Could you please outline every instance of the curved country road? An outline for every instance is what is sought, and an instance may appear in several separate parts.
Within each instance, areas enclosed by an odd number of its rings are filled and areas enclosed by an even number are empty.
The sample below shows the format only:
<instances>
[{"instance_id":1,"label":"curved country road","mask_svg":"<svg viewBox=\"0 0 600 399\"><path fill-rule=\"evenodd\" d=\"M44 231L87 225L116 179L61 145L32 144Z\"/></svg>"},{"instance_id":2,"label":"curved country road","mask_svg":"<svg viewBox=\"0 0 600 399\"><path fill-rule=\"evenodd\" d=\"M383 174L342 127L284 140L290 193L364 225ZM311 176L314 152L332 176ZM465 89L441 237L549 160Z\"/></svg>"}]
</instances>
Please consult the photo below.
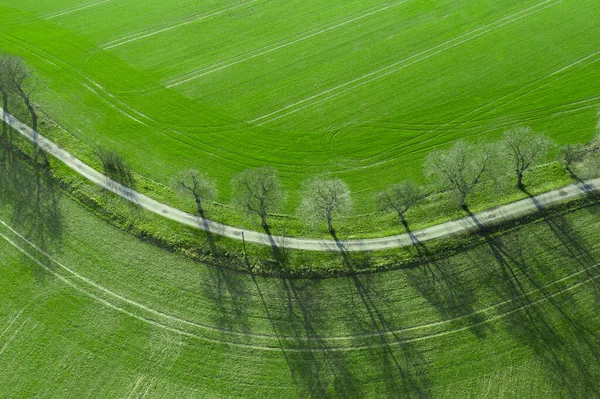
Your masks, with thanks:
<instances>
[{"instance_id":1,"label":"curved country road","mask_svg":"<svg viewBox=\"0 0 600 399\"><path fill-rule=\"evenodd\" d=\"M424 242L474 230L501 220L509 220L538 210L548 205L600 190L600 178L578 183L472 215L413 232L412 237L406 233L382 238L347 240L333 240L272 236L254 231L242 229L198 217L157 201L117 182L100 173L45 137L34 131L28 126L1 108L0 113L3 120L25 137L38 145L41 149L50 154L87 179L151 212L158 214L175 221L219 235L256 244L267 245L276 245L281 248L317 251L367 251L382 250L412 245L414 239Z\"/></svg>"}]
</instances>

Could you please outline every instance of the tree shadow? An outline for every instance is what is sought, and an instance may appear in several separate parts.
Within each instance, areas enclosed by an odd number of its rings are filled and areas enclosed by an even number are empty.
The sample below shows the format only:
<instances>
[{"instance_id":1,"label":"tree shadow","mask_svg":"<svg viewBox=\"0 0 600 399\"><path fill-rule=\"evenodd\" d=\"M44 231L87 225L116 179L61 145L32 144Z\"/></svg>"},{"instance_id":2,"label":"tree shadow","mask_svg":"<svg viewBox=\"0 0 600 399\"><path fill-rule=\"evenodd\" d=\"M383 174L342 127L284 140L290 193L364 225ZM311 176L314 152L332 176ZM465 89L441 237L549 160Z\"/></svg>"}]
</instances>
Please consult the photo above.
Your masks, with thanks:
<instances>
[{"instance_id":1,"label":"tree shadow","mask_svg":"<svg viewBox=\"0 0 600 399\"><path fill-rule=\"evenodd\" d=\"M10 225L17 229L29 245L44 253L50 253L59 251L62 244L62 236L64 228L64 224L61 206L61 194L53 179L49 167L30 162L26 156L10 144L0 147L0 197L2 201L11 211ZM44 280L47 276L43 270L36 268L33 272L37 279ZM48 259L47 267L54 265Z\"/></svg>"},{"instance_id":2,"label":"tree shadow","mask_svg":"<svg viewBox=\"0 0 600 399\"><path fill-rule=\"evenodd\" d=\"M391 320L381 309L381 295L375 291L375 285L369 283L369 276L351 275L354 290L367 317L361 333L368 334L377 333L378 347L375 351L380 355L373 358L381 358L380 371L386 384L386 397L413 397L424 398L431 397L430 384L426 367L426 362L414 343L409 342L396 332L401 328Z\"/></svg>"},{"instance_id":3,"label":"tree shadow","mask_svg":"<svg viewBox=\"0 0 600 399\"><path fill-rule=\"evenodd\" d=\"M336 316L346 321L341 323L336 322L336 331L346 325L351 335L325 335L322 331L330 331L331 325L328 295L323 289L324 279L296 279L290 278L270 279L267 286L256 276L250 275L261 302L298 392L298 397L365 397L367 384L385 385L383 397L429 397L429 385L424 366L425 362L415 346L394 333L397 328L380 308L386 298L378 298L369 276L351 276L343 279L349 282L347 288L336 284L345 294L361 300L353 306L336 309ZM362 268L370 258L364 255L351 256L345 251L335 251L337 256L342 256L349 270ZM361 359L370 362L365 371L363 363L358 368L355 357L358 350ZM366 339L369 346L363 346ZM278 247L277 243L273 240L274 247ZM338 240L339 245L343 248L343 244Z\"/></svg>"},{"instance_id":4,"label":"tree shadow","mask_svg":"<svg viewBox=\"0 0 600 399\"><path fill-rule=\"evenodd\" d=\"M209 220L206 218L203 210L201 210L199 214L199 226L205 233L211 253L215 259L218 259L220 255L215 242L214 236L211 230Z\"/></svg>"},{"instance_id":5,"label":"tree shadow","mask_svg":"<svg viewBox=\"0 0 600 399\"><path fill-rule=\"evenodd\" d=\"M283 241L277 242L275 238L272 234L269 226L264 224L263 228L268 238L269 244L271 248L272 254L271 262L269 262L272 269L277 270L283 271L287 269L289 262L289 251L286 249ZM277 240L285 240L285 237L282 236L277 238Z\"/></svg>"},{"instance_id":6,"label":"tree shadow","mask_svg":"<svg viewBox=\"0 0 600 399\"><path fill-rule=\"evenodd\" d=\"M250 333L247 311L250 305L250 299L247 275L224 268L218 267L208 267L209 278L203 285L203 289L205 296L215 304L218 310L211 314L216 325L220 330L228 332L245 333Z\"/></svg>"},{"instance_id":7,"label":"tree shadow","mask_svg":"<svg viewBox=\"0 0 600 399\"><path fill-rule=\"evenodd\" d=\"M380 362L372 366L381 373L381 380L385 381L386 397L412 397L425 398L431 396L429 378L423 357L414 344L401 337L397 332L400 328L386 312L382 310L382 304L386 303L385 295L376 292L376 285L371 283L371 274L360 275L355 272L371 268L369 264L372 258L363 252L353 254L347 251L342 241L338 239L334 229L331 233L346 269L350 272L349 281L349 293L352 298L359 298L358 305L355 309L348 309L347 320L351 321L351 330L359 336L376 334L374 348L369 349L372 354L370 358L372 362Z\"/></svg>"},{"instance_id":8,"label":"tree shadow","mask_svg":"<svg viewBox=\"0 0 600 399\"><path fill-rule=\"evenodd\" d=\"M536 200L534 196L524 189L522 191L529 196L542 216L542 220L568 253L571 260L576 262L580 269L590 278L595 276L595 267L598 261L591 255L593 254L577 231L571 226L565 216L561 215L550 215L545 207ZM600 305L600 283L593 278L590 283L594 290L594 295L597 305ZM598 193L592 191L592 187L581 181L583 191L595 201L596 199L600 200ZM586 207L594 214L598 212L598 206Z\"/></svg>"},{"instance_id":9,"label":"tree shadow","mask_svg":"<svg viewBox=\"0 0 600 399\"><path fill-rule=\"evenodd\" d=\"M404 224L405 229L410 238L417 256L421 261L417 268L407 272L409 282L438 312L443 319L448 320L462 317L467 318L470 331L479 338L485 337L490 327L484 323L484 315L477 312L475 306L477 301L476 288L468 279L462 277L448 258L438 259L414 234L407 223ZM476 221L477 227L482 224L471 214ZM480 233L484 231L483 227L477 231Z\"/></svg>"},{"instance_id":10,"label":"tree shadow","mask_svg":"<svg viewBox=\"0 0 600 399\"><path fill-rule=\"evenodd\" d=\"M346 352L339 350L332 350L329 344L322 337L317 326L321 324L322 305L317 280L304 280L280 279L285 295L285 310L282 316L283 323L279 324L279 334L291 338L293 350L289 351L286 356L290 370L296 382L301 388L302 394L311 397L360 397L362 392L361 381L351 369L351 365ZM286 351L285 347L281 349Z\"/></svg>"},{"instance_id":11,"label":"tree shadow","mask_svg":"<svg viewBox=\"0 0 600 399\"><path fill-rule=\"evenodd\" d=\"M508 330L518 341L532 349L537 356L557 378L557 389L569 391L569 397L597 397L600 393L600 379L594 369L600 361L600 344L597 336L598 326L593 326L591 321L582 319L575 301L568 291L552 292L546 279L554 281L554 276L547 277L548 270L542 265L533 265L525 254L524 241L521 237L505 242L506 239L486 237L486 244L498 268L497 274L492 273L493 286L501 297L509 300L504 314Z\"/></svg>"}]
</instances>

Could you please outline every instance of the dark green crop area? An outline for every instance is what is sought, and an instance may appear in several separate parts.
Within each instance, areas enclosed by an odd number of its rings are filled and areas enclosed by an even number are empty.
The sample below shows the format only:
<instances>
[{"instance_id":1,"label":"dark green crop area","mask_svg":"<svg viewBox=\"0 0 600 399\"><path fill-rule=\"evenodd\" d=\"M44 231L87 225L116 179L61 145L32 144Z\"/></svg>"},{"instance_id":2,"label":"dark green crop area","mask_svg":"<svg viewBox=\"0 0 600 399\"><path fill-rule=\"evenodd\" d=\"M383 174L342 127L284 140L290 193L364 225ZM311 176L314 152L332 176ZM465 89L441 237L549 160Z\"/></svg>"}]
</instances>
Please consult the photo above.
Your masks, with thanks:
<instances>
[{"instance_id":1,"label":"dark green crop area","mask_svg":"<svg viewBox=\"0 0 600 399\"><path fill-rule=\"evenodd\" d=\"M36 99L44 111L81 142L81 147L62 137L54 137L84 159L97 144L120 150L138 173L165 185L176 172L194 166L217 179L222 203L230 201L230 177L244 169L268 164L276 166L290 194L286 213L291 214L300 201L298 191L303 178L325 171L346 181L353 191L358 214L372 211L374 193L406 177L420 181L423 158L433 149L447 146L456 139L498 138L507 128L523 123L554 138L559 144L588 141L593 135L600 88L600 17L595 0L426 1L422 0L325 2L314 0L292 1L206 1L112 0L99 2L7 0L0 5L0 49L23 56L41 77Z\"/></svg>"},{"instance_id":2,"label":"dark green crop area","mask_svg":"<svg viewBox=\"0 0 600 399\"><path fill-rule=\"evenodd\" d=\"M460 254L409 269L350 277L314 280L263 278L196 263L138 240L100 220L56 190L46 173L29 169L4 153L0 170L0 392L3 397L94 398L133 397L157 398L408 397L519 397L586 398L600 396L600 317L597 311L600 300L600 205L590 206L565 215L543 219L500 236L483 238L480 244ZM427 256L428 245L417 245L413 250Z\"/></svg>"}]
</instances>

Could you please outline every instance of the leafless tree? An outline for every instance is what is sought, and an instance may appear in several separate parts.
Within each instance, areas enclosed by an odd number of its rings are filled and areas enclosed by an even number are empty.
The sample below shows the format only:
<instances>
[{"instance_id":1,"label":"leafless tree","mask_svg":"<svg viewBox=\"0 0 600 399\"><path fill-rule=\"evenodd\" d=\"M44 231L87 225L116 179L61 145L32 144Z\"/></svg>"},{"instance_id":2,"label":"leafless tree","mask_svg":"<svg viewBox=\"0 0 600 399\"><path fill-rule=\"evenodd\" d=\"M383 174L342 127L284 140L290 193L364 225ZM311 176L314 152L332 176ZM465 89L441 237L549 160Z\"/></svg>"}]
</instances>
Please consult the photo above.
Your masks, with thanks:
<instances>
[{"instance_id":1,"label":"leafless tree","mask_svg":"<svg viewBox=\"0 0 600 399\"><path fill-rule=\"evenodd\" d=\"M263 228L268 229L267 215L276 211L282 206L285 200L285 194L281 184L278 178L276 168L267 166L245 170L234 177L232 181L232 188L234 196L234 204L250 213L256 214L260 216Z\"/></svg>"},{"instance_id":2,"label":"leafless tree","mask_svg":"<svg viewBox=\"0 0 600 399\"><path fill-rule=\"evenodd\" d=\"M8 80L11 87L11 91L23 101L31 116L32 122L32 129L37 132L38 124L38 116L32 101L32 94L36 86L31 82L33 75L30 70L22 59L14 56L8 56L6 64L7 65L6 72L8 75Z\"/></svg>"},{"instance_id":3,"label":"leafless tree","mask_svg":"<svg viewBox=\"0 0 600 399\"><path fill-rule=\"evenodd\" d=\"M2 96L2 107L4 111L9 112L9 98L12 92L12 85L9 70L13 61L12 57L5 53L0 55L0 93ZM7 124L3 119L2 137L6 137L8 128Z\"/></svg>"},{"instance_id":4,"label":"leafless tree","mask_svg":"<svg viewBox=\"0 0 600 399\"><path fill-rule=\"evenodd\" d=\"M569 144L564 146L560 148L558 156L558 160L562 163L566 170L574 177L573 167L574 165L583 161L586 154L586 150L584 145L579 143L580 144Z\"/></svg>"},{"instance_id":5,"label":"leafless tree","mask_svg":"<svg viewBox=\"0 0 600 399\"><path fill-rule=\"evenodd\" d=\"M333 218L339 216L347 215L351 212L353 205L351 197L351 192L347 184L338 178L329 179L322 177L316 177L306 180L303 184L302 197L303 199L298 212L309 221L313 221L325 219L327 221L328 231L334 235L333 222Z\"/></svg>"},{"instance_id":6,"label":"leafless tree","mask_svg":"<svg viewBox=\"0 0 600 399\"><path fill-rule=\"evenodd\" d=\"M97 152L100 159L103 165L103 170L105 175L114 180L130 188L133 188L134 182L133 173L129 165L118 151L107 149L103 147L100 147Z\"/></svg>"},{"instance_id":7,"label":"leafless tree","mask_svg":"<svg viewBox=\"0 0 600 399\"><path fill-rule=\"evenodd\" d=\"M552 141L544 135L535 133L528 127L518 127L506 132L503 139L504 148L512 164L513 169L517 177L517 187L524 188L523 179L523 173L545 157L546 157L553 145Z\"/></svg>"},{"instance_id":8,"label":"leafless tree","mask_svg":"<svg viewBox=\"0 0 600 399\"><path fill-rule=\"evenodd\" d=\"M179 191L185 194L191 194L195 201L198 214L203 217L204 213L203 203L215 200L218 192L214 180L194 169L190 169L180 173L174 183L175 188Z\"/></svg>"},{"instance_id":9,"label":"leafless tree","mask_svg":"<svg viewBox=\"0 0 600 399\"><path fill-rule=\"evenodd\" d=\"M405 181L391 186L386 190L378 194L377 199L378 209L383 212L393 212L397 214L403 225L406 225L405 213L412 207L421 201L425 196L424 190L409 181Z\"/></svg>"},{"instance_id":10,"label":"leafless tree","mask_svg":"<svg viewBox=\"0 0 600 399\"><path fill-rule=\"evenodd\" d=\"M494 153L494 146L487 144L476 144L468 143L463 140L459 140L454 146L447 150L438 150L430 153L425 162L425 174L443 187L452 189L456 193L461 207L466 207L466 201L467 197L489 174L489 169L492 164Z\"/></svg>"}]
</instances>

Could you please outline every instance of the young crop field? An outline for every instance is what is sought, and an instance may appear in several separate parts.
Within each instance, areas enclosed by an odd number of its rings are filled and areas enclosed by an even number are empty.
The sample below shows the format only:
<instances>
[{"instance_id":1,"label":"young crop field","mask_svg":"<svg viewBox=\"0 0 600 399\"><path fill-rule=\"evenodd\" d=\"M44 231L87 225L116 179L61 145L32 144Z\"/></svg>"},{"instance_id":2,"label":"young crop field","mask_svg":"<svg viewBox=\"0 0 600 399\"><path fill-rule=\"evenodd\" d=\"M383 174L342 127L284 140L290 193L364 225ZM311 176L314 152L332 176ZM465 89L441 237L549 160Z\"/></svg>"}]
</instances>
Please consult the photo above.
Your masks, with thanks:
<instances>
[{"instance_id":1,"label":"young crop field","mask_svg":"<svg viewBox=\"0 0 600 399\"><path fill-rule=\"evenodd\" d=\"M79 140L80 146L66 146L79 156L100 145L119 149L138 173L166 185L175 173L193 166L216 178L222 202L229 202L232 176L244 169L268 164L275 166L290 193L287 212L291 214L300 201L297 190L305 177L325 172L343 179L352 189L358 213L372 211L374 193L406 177L422 181L421 166L426 155L434 148L445 147L457 139L498 138L506 129L522 123L550 136L560 144L587 141L594 135L595 115L600 102L600 14L597 0L428 1L424 0L322 2L314 0L294 1L247 1L72 0L4 0L0 6L0 48L25 58L40 76L37 100L43 111Z\"/></svg>"},{"instance_id":2,"label":"young crop field","mask_svg":"<svg viewBox=\"0 0 600 399\"><path fill-rule=\"evenodd\" d=\"M3 155L0 171L0 328L0 397L152 398L413 397L519 397L588 398L600 395L599 285L600 231L599 205L551 217L496 237L487 237L467 251L412 268L381 273L329 279L264 278L194 262L140 241L108 224L57 191L44 171L34 171ZM414 251L429 252L427 245L418 245Z\"/></svg>"},{"instance_id":3,"label":"young crop field","mask_svg":"<svg viewBox=\"0 0 600 399\"><path fill-rule=\"evenodd\" d=\"M423 163L432 150L447 149L459 139L493 141L515 126L528 126L560 144L587 142L597 133L600 102L600 6L597 0L375 0L327 2L312 0L1 0L0 5L0 51L22 57L37 78L31 95L40 114L40 131L94 168L103 164L100 153L115 158L139 191L189 212L192 198L175 193L173 178L186 169L194 168L215 179L219 197L208 205L208 218L248 227L231 195L241 171L266 165L276 168L287 194L287 205L261 222L273 245L256 245L189 228L139 208L82 179L54 158L46 158L21 137L3 136L0 151L0 398L275 398L298 397L583 398L600 397L600 205L595 197L543 211L494 229L422 243L411 233L411 246L379 251L347 253L329 224L339 249L318 251L283 250L284 236L308 234L296 212L303 180L322 174L349 185L356 206L339 237L408 233L489 206L495 196L504 203L569 183L579 177L566 164L542 163L526 173L527 189L519 190L503 176L487 180L473 195L475 206L451 207L447 191L430 192L406 223L403 215L373 216L376 193L404 179L424 184ZM10 111L23 119L17 97L14 90ZM205 216L197 198L197 214Z\"/></svg>"}]
</instances>

